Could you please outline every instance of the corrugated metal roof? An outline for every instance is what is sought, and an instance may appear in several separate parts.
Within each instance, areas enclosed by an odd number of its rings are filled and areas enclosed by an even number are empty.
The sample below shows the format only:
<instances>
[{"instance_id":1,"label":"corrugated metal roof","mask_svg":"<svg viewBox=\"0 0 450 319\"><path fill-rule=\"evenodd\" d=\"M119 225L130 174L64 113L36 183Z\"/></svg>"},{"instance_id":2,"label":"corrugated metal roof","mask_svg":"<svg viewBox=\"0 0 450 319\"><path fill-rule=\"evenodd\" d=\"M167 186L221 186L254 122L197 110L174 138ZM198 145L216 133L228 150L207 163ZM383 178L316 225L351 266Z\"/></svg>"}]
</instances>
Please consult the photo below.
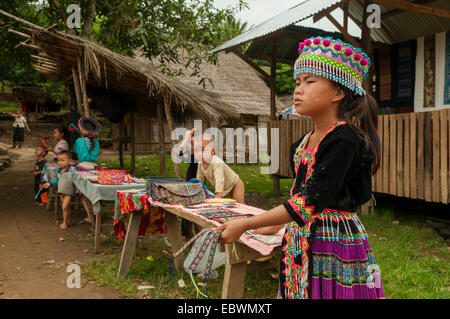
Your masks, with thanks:
<instances>
[{"instance_id":1,"label":"corrugated metal roof","mask_svg":"<svg viewBox=\"0 0 450 319\"><path fill-rule=\"evenodd\" d=\"M329 32L335 32L336 28L325 17L313 24L313 16L317 13L342 1L343 0L307 0L276 16L256 26L244 33L216 48L211 52L216 52L241 45L247 42L264 36L277 31L291 25L295 25L319 29ZM411 11L403 11L394 16L382 18L382 23L386 30L389 32L396 43L411 40L420 37L450 30L450 19L439 17L432 15L422 14ZM354 16L357 21L362 21L363 10L358 1L349 1L349 12ZM374 41L381 43L391 43L382 29L371 29L371 36ZM450 10L450 0L437 0L425 6ZM355 37L361 37L361 30L355 27L354 23L349 18L349 33ZM341 8L337 8L330 13L339 23L342 23L343 16ZM387 7L380 5L382 14L393 10L393 8Z\"/></svg>"},{"instance_id":2,"label":"corrugated metal roof","mask_svg":"<svg viewBox=\"0 0 450 319\"><path fill-rule=\"evenodd\" d=\"M312 16L316 13L326 8L328 8L341 1L342 0L307 0L268 20L257 25L246 32L230 40L213 50L212 52L216 52L243 44L251 40L262 37L269 34L308 18Z\"/></svg>"},{"instance_id":3,"label":"corrugated metal roof","mask_svg":"<svg viewBox=\"0 0 450 319\"><path fill-rule=\"evenodd\" d=\"M383 17L384 14L393 10L392 8L381 5L382 22L383 26L387 29L394 39L396 43L407 41L428 35L450 30L450 19L439 17L433 15L423 14L411 11L403 11L391 17ZM362 16L363 10L360 4L356 1L349 1L349 11L358 21L362 21ZM371 36L375 41L382 42L389 42L386 36L381 29L375 29L372 29ZM425 6L450 10L450 0L435 0L437 1L428 4Z\"/></svg>"}]
</instances>

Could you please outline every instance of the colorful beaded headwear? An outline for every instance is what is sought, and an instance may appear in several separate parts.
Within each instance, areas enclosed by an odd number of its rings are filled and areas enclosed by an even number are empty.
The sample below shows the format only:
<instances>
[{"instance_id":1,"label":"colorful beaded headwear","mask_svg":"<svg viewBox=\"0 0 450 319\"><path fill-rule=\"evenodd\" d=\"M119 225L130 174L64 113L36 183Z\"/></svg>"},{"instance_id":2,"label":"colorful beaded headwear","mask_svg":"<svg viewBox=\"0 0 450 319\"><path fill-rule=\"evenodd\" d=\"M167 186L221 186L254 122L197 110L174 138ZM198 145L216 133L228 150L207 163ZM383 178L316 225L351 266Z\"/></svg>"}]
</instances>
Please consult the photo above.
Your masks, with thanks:
<instances>
[{"instance_id":1,"label":"colorful beaded headwear","mask_svg":"<svg viewBox=\"0 0 450 319\"><path fill-rule=\"evenodd\" d=\"M319 36L307 39L303 42L300 42L298 50L300 54L299 58L295 61L294 76L296 79L300 73L311 73L322 76L341 84L359 95L365 95L366 93L362 86L364 80L370 67L370 58L362 50L340 40L327 37L324 38Z\"/></svg>"},{"instance_id":2,"label":"colorful beaded headwear","mask_svg":"<svg viewBox=\"0 0 450 319\"><path fill-rule=\"evenodd\" d=\"M84 117L83 117L79 119L78 124L78 128L82 136L94 136L100 131L101 127L100 123L96 120L90 118Z\"/></svg>"}]
</instances>

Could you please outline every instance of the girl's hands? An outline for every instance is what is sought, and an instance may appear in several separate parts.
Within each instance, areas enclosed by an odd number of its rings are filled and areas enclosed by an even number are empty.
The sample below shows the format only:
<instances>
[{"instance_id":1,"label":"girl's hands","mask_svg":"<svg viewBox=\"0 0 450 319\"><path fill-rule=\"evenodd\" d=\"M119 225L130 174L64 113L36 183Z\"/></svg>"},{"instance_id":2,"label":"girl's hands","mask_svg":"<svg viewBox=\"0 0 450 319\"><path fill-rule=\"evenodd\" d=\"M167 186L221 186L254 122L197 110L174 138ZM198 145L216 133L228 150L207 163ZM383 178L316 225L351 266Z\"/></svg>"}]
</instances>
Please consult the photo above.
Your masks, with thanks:
<instances>
[{"instance_id":1,"label":"girl's hands","mask_svg":"<svg viewBox=\"0 0 450 319\"><path fill-rule=\"evenodd\" d=\"M255 234L268 235L275 234L284 226L282 225L274 225L276 226L272 226L262 227L251 231Z\"/></svg>"},{"instance_id":2,"label":"girl's hands","mask_svg":"<svg viewBox=\"0 0 450 319\"><path fill-rule=\"evenodd\" d=\"M247 229L245 218L243 219L238 219L227 222L214 229L215 230L221 230L223 231L219 240L220 243L227 244L231 244L237 242L238 240L241 236Z\"/></svg>"},{"instance_id":3,"label":"girl's hands","mask_svg":"<svg viewBox=\"0 0 450 319\"><path fill-rule=\"evenodd\" d=\"M47 183L43 184L43 187L46 189L50 187L50 183Z\"/></svg>"}]
</instances>

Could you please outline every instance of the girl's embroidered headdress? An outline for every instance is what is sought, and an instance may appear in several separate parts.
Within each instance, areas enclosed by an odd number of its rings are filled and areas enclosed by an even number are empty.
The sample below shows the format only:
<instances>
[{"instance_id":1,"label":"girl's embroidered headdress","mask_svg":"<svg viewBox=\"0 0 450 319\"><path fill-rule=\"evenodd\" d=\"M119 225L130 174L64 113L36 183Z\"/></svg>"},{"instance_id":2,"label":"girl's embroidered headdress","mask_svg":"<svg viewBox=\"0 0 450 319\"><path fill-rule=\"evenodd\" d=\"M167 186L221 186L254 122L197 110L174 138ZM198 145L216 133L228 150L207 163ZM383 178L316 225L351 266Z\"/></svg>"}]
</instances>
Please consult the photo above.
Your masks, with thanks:
<instances>
[{"instance_id":1,"label":"girl's embroidered headdress","mask_svg":"<svg viewBox=\"0 0 450 319\"><path fill-rule=\"evenodd\" d=\"M366 77L370 66L370 58L362 50L340 40L329 37L322 37L319 36L307 39L299 44L299 58L296 60L294 68L294 77L297 78L300 73L310 73L322 76L341 84L359 95L365 95L366 91L363 88L363 81Z\"/></svg>"}]
</instances>

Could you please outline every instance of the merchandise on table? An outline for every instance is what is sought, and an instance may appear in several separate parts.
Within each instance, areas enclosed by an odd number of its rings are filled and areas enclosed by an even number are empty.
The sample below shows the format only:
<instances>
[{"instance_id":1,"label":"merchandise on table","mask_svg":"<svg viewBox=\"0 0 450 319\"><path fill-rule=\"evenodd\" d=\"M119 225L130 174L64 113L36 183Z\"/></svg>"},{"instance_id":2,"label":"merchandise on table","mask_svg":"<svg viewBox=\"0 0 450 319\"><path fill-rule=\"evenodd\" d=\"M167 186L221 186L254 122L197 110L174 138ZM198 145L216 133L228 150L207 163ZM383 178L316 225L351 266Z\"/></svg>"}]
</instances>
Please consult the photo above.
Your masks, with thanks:
<instances>
[{"instance_id":1,"label":"merchandise on table","mask_svg":"<svg viewBox=\"0 0 450 319\"><path fill-rule=\"evenodd\" d=\"M123 240L125 239L127 224L131 214L134 212L142 210L142 214L141 221L138 233L138 236L147 236L153 234L163 234L167 233L167 227L165 221L165 217L164 210L159 207L150 207L148 203L148 198L144 189L131 189L133 190L122 191L118 191L115 202L114 230L119 240Z\"/></svg>"},{"instance_id":2,"label":"merchandise on table","mask_svg":"<svg viewBox=\"0 0 450 319\"><path fill-rule=\"evenodd\" d=\"M181 183L167 183L153 182L150 188L150 193L148 193L149 197L151 196L153 200L161 202L167 204L179 204L185 206L189 206L197 204L202 203L206 200L205 194L201 183L191 183L187 182Z\"/></svg>"},{"instance_id":3,"label":"merchandise on table","mask_svg":"<svg viewBox=\"0 0 450 319\"><path fill-rule=\"evenodd\" d=\"M197 213L210 220L212 220L221 223L221 224L236 218L249 218L255 216L252 214L245 214L237 213L233 211L229 211L221 210L220 211L212 212L202 212L200 211Z\"/></svg>"},{"instance_id":4,"label":"merchandise on table","mask_svg":"<svg viewBox=\"0 0 450 319\"><path fill-rule=\"evenodd\" d=\"M147 192L147 194L151 194L153 188L153 184L156 182L161 183L185 183L187 182L183 180L175 177L147 177L143 180L145 180L146 187L145 188Z\"/></svg>"},{"instance_id":5,"label":"merchandise on table","mask_svg":"<svg viewBox=\"0 0 450 319\"><path fill-rule=\"evenodd\" d=\"M98 183L105 185L122 185L124 181L125 177L125 170L104 170L100 169L97 173L98 178L97 179Z\"/></svg>"}]
</instances>

